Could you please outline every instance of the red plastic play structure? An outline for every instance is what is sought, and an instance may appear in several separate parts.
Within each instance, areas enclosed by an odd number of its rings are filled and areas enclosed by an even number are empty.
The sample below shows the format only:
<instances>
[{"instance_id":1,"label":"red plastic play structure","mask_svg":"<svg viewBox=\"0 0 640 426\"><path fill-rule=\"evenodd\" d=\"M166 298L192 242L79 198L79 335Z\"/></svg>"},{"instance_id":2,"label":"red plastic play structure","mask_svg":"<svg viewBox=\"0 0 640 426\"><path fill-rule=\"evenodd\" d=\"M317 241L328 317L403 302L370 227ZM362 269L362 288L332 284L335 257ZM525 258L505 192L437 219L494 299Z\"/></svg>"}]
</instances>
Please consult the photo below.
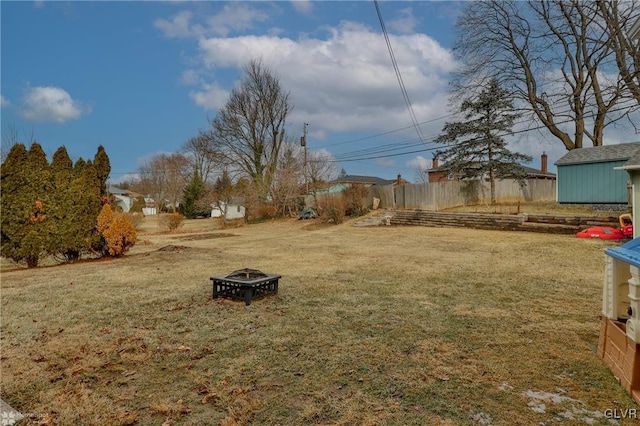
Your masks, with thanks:
<instances>
[{"instance_id":1,"label":"red plastic play structure","mask_svg":"<svg viewBox=\"0 0 640 426\"><path fill-rule=\"evenodd\" d=\"M579 238L597 238L607 240L618 240L627 238L629 239L633 238L633 227L632 216L629 214L624 214L619 216L620 229L606 226L599 226L591 227L577 233L576 236Z\"/></svg>"},{"instance_id":2,"label":"red plastic play structure","mask_svg":"<svg viewBox=\"0 0 640 426\"><path fill-rule=\"evenodd\" d=\"M603 227L591 227L577 233L576 236L579 238L597 238L607 240L613 240L624 239L625 237L622 231L611 227Z\"/></svg>"},{"instance_id":3,"label":"red plastic play structure","mask_svg":"<svg viewBox=\"0 0 640 426\"><path fill-rule=\"evenodd\" d=\"M626 238L633 238L633 223L632 216L629 214L623 214L619 216L620 227L622 232Z\"/></svg>"}]
</instances>

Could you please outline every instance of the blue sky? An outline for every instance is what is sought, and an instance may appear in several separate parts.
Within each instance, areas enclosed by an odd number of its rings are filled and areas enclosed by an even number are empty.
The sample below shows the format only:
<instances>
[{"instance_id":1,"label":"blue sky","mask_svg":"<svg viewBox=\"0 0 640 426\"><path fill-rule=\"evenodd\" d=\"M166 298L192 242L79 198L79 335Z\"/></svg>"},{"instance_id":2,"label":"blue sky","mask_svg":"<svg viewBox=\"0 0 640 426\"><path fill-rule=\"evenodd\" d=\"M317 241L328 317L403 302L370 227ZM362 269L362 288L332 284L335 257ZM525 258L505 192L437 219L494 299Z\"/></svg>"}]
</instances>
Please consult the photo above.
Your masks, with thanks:
<instances>
[{"instance_id":1,"label":"blue sky","mask_svg":"<svg viewBox=\"0 0 640 426\"><path fill-rule=\"evenodd\" d=\"M142 161L157 152L177 152L183 142L208 126L208 121L224 104L244 65L255 57L279 75L282 86L289 91L294 108L287 127L288 134L300 138L304 123L309 123L308 148L329 151L349 174L366 174L391 179L398 174L415 181L415 167L429 163L432 150L378 158L383 155L423 150L431 146L415 143L416 133L400 91L372 1L154 2L0 2L1 17L1 127L4 134L11 126L24 134L32 133L49 155L64 144L72 158L92 158L98 145L104 145L112 163L111 180L117 182L136 172ZM462 6L460 2L383 1L379 4L403 78L417 118L427 139L437 136L448 116L447 89L449 74L457 65L451 54L455 20ZM537 133L518 142L517 150L535 156L530 166L538 169L540 153L547 151L551 165L565 151L558 142ZM638 139L623 133L611 136L611 142L628 142ZM391 149L376 153L378 146Z\"/></svg>"}]
</instances>

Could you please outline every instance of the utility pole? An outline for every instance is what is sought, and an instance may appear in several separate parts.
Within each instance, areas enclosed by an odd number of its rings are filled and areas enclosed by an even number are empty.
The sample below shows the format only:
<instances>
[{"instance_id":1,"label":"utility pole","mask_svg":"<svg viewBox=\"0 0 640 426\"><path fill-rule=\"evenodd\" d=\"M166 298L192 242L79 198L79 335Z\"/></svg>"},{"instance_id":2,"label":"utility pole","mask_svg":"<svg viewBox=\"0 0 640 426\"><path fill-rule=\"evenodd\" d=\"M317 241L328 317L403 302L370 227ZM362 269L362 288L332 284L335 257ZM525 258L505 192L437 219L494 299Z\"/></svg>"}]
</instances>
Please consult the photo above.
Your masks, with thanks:
<instances>
[{"instance_id":1,"label":"utility pole","mask_svg":"<svg viewBox=\"0 0 640 426\"><path fill-rule=\"evenodd\" d=\"M303 137L301 137L301 144L304 148L304 177L306 192L305 196L309 194L308 176L307 169L307 146L306 141L307 129L308 123L304 123L303 130Z\"/></svg>"}]
</instances>

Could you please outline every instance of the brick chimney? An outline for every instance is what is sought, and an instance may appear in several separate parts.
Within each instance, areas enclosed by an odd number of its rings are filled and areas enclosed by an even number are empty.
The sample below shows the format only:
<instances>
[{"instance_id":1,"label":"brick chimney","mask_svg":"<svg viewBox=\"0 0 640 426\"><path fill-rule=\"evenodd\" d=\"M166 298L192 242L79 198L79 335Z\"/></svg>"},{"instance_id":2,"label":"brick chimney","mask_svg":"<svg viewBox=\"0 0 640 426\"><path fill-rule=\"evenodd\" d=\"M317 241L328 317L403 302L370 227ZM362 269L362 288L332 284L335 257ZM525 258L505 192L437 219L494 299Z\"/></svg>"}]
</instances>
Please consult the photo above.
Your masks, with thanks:
<instances>
[{"instance_id":1,"label":"brick chimney","mask_svg":"<svg viewBox=\"0 0 640 426\"><path fill-rule=\"evenodd\" d=\"M547 174L547 156L546 152L543 151L542 155L541 156L541 173L543 174Z\"/></svg>"},{"instance_id":2,"label":"brick chimney","mask_svg":"<svg viewBox=\"0 0 640 426\"><path fill-rule=\"evenodd\" d=\"M438 159L437 157L433 157L432 164L432 168L437 168L439 164Z\"/></svg>"},{"instance_id":3,"label":"brick chimney","mask_svg":"<svg viewBox=\"0 0 640 426\"><path fill-rule=\"evenodd\" d=\"M397 177L397 185L402 185L402 181L401 174L398 174Z\"/></svg>"}]
</instances>

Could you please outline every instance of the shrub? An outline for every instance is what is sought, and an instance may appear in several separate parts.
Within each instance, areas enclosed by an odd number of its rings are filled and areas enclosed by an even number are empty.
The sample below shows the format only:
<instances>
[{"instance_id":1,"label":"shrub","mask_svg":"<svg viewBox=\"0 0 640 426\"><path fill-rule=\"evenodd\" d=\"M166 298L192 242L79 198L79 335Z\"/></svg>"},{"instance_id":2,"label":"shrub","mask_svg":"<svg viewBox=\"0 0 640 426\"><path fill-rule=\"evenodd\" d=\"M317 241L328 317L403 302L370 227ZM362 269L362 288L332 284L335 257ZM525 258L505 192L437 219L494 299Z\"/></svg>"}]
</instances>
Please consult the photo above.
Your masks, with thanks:
<instances>
[{"instance_id":1,"label":"shrub","mask_svg":"<svg viewBox=\"0 0 640 426\"><path fill-rule=\"evenodd\" d=\"M257 221L262 221L274 218L277 216L277 207L272 203L261 203L256 207L255 212L254 219L259 220Z\"/></svg>"},{"instance_id":2,"label":"shrub","mask_svg":"<svg viewBox=\"0 0 640 426\"><path fill-rule=\"evenodd\" d=\"M140 212L130 212L125 214L129 222L134 228L136 230L138 230L144 218L144 215Z\"/></svg>"},{"instance_id":3,"label":"shrub","mask_svg":"<svg viewBox=\"0 0 640 426\"><path fill-rule=\"evenodd\" d=\"M324 196L317 199L317 207L319 215L319 220L322 222L332 222L336 224L339 224L343 222L345 218L345 201L342 195L335 195L331 196Z\"/></svg>"},{"instance_id":4,"label":"shrub","mask_svg":"<svg viewBox=\"0 0 640 426\"><path fill-rule=\"evenodd\" d=\"M169 231L174 231L182 226L185 218L186 217L182 215L177 213L173 213L169 214L162 214L159 218L159 222L161 226L165 228Z\"/></svg>"},{"instance_id":5,"label":"shrub","mask_svg":"<svg viewBox=\"0 0 640 426\"><path fill-rule=\"evenodd\" d=\"M143 208L147 206L145 202L144 197L137 197L139 198L135 198L133 203L129 211L131 213L141 213L143 212Z\"/></svg>"},{"instance_id":6,"label":"shrub","mask_svg":"<svg viewBox=\"0 0 640 426\"><path fill-rule=\"evenodd\" d=\"M113 222L102 234L106 242L106 248L110 256L118 257L122 255L135 245L136 237L136 232L133 226L129 221L126 215L120 214L115 217Z\"/></svg>"},{"instance_id":7,"label":"shrub","mask_svg":"<svg viewBox=\"0 0 640 426\"><path fill-rule=\"evenodd\" d=\"M35 230L31 230L24 238L21 245L20 249L20 253L22 257L26 262L28 267L31 268L37 267L39 259L44 250L44 244L42 236L37 232Z\"/></svg>"},{"instance_id":8,"label":"shrub","mask_svg":"<svg viewBox=\"0 0 640 426\"><path fill-rule=\"evenodd\" d=\"M102 238L101 250L102 254L117 257L122 255L135 245L136 239L136 232L125 213L114 214L109 204L105 204L97 218L97 225L96 227Z\"/></svg>"},{"instance_id":9,"label":"shrub","mask_svg":"<svg viewBox=\"0 0 640 426\"><path fill-rule=\"evenodd\" d=\"M97 228L98 232L102 235L111 225L115 219L115 215L109 204L104 204L97 218Z\"/></svg>"},{"instance_id":10,"label":"shrub","mask_svg":"<svg viewBox=\"0 0 640 426\"><path fill-rule=\"evenodd\" d=\"M351 217L357 217L366 214L369 210L368 204L369 190L363 185L352 185L344 190L343 195L345 199L346 209L346 214Z\"/></svg>"}]
</instances>

